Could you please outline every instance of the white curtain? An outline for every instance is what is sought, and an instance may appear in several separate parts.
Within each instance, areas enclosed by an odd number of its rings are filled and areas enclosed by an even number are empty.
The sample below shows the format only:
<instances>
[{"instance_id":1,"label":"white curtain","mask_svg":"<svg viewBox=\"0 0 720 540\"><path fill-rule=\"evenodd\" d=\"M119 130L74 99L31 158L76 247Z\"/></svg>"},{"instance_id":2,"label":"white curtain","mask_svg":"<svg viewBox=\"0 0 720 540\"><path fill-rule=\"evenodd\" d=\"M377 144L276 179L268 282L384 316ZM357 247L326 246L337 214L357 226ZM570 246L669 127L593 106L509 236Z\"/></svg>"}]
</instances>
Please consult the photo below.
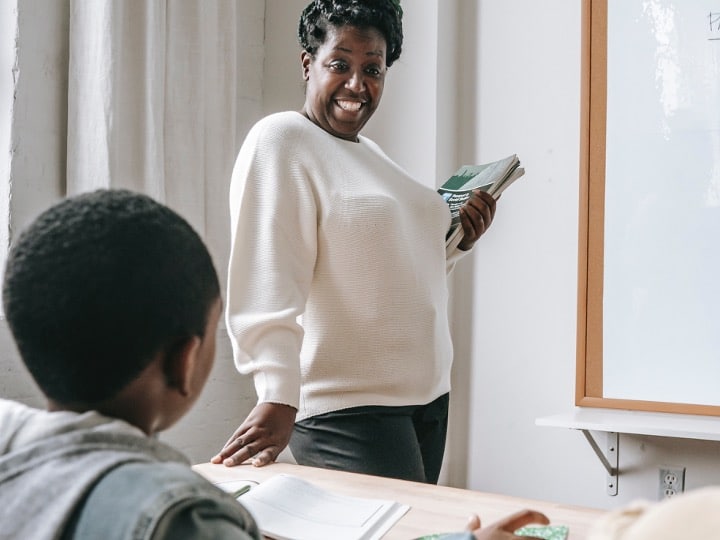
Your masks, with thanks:
<instances>
[{"instance_id":1,"label":"white curtain","mask_svg":"<svg viewBox=\"0 0 720 540\"><path fill-rule=\"evenodd\" d=\"M0 220L0 240L23 228L32 218L65 195L106 187L123 187L146 193L168 204L189 220L207 242L223 283L229 250L228 190L234 158L244 135L262 111L265 0L0 0L0 131L0 210L6 209ZM216 452L256 401L251 378L241 378L234 368L229 340L218 338L216 363L205 391L192 411L162 437L182 450L194 462L205 461ZM5 324L0 315L0 396L43 407L44 400L22 366Z\"/></svg>"},{"instance_id":2,"label":"white curtain","mask_svg":"<svg viewBox=\"0 0 720 540\"><path fill-rule=\"evenodd\" d=\"M227 249L227 194L234 158L247 128L260 115L261 103L263 2L242 0L70 0L67 166L67 190L69 195L102 187L126 188L144 192L176 209L194 225L223 259ZM247 51L255 51L255 59Z\"/></svg>"}]
</instances>

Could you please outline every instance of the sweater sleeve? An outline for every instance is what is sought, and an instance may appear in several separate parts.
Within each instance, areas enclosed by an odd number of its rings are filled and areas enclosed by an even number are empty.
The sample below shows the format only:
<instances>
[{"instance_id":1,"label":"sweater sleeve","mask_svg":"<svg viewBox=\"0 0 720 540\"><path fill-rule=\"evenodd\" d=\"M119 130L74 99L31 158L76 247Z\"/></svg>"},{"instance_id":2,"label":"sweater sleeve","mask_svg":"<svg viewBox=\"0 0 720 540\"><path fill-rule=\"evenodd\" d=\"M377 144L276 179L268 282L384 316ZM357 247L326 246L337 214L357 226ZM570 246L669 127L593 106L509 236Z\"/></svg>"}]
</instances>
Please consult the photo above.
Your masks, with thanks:
<instances>
[{"instance_id":1,"label":"sweater sleeve","mask_svg":"<svg viewBox=\"0 0 720 540\"><path fill-rule=\"evenodd\" d=\"M296 155L299 144L297 131L266 119L253 128L243 144L234 167L230 188L231 232L232 243L228 273L226 318L237 369L244 374L252 373L259 401L285 404L298 408L300 391L300 351L304 333L297 319L304 311L312 278L316 255L317 219L316 205L309 177Z\"/></svg>"},{"instance_id":2,"label":"sweater sleeve","mask_svg":"<svg viewBox=\"0 0 720 540\"><path fill-rule=\"evenodd\" d=\"M459 249L455 246L450 253L446 253L446 274L450 274L458 261L467 255L470 251L464 251Z\"/></svg>"}]
</instances>

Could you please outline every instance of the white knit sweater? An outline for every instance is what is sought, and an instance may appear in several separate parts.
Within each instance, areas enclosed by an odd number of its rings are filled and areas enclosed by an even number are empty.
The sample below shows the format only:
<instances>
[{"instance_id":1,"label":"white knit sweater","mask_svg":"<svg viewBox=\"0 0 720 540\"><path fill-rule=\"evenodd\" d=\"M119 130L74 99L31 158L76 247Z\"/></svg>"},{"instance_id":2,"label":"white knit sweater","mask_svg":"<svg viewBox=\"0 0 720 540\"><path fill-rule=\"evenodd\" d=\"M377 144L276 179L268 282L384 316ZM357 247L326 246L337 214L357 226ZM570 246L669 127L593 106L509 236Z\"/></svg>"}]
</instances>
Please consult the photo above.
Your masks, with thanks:
<instances>
[{"instance_id":1,"label":"white knit sweater","mask_svg":"<svg viewBox=\"0 0 720 540\"><path fill-rule=\"evenodd\" d=\"M332 136L296 111L270 115L254 125L242 146L234 168L230 193L232 240L227 297L227 323L239 372L253 374L259 402L285 403L298 408L298 419L355 406L424 404L449 391L452 352L447 313L448 294L447 275L454 263L446 260L444 238L451 219L447 205L435 191L416 182L370 140L361 136L357 143Z\"/></svg>"}]
</instances>

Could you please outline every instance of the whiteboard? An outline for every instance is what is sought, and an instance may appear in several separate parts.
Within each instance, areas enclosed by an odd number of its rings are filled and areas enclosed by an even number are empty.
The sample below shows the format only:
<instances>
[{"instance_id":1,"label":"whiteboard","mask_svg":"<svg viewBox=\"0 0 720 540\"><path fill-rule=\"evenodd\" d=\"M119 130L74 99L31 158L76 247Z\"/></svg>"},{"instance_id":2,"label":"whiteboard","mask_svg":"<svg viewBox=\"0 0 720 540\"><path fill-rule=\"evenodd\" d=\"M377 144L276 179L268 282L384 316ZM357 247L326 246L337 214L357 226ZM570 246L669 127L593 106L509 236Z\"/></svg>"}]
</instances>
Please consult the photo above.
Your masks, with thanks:
<instances>
[{"instance_id":1,"label":"whiteboard","mask_svg":"<svg viewBox=\"0 0 720 540\"><path fill-rule=\"evenodd\" d=\"M608 398L714 405L720 405L720 0L607 0L607 92L603 304L603 397Z\"/></svg>"}]
</instances>

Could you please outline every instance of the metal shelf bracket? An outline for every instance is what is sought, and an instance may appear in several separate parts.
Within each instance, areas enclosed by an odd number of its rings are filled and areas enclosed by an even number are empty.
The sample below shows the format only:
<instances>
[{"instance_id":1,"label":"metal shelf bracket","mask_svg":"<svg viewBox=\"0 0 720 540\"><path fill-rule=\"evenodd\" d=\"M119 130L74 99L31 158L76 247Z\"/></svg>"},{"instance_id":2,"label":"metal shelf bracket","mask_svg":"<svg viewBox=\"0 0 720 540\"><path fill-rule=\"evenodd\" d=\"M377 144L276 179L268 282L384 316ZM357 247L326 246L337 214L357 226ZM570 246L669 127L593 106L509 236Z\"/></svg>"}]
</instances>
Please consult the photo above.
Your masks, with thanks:
<instances>
[{"instance_id":1,"label":"metal shelf bracket","mask_svg":"<svg viewBox=\"0 0 720 540\"><path fill-rule=\"evenodd\" d=\"M606 432L606 453L603 452L590 431L586 429L581 429L583 434L606 470L607 474L606 490L608 495L613 496L618 494L619 461L618 457L619 451L619 436L617 432Z\"/></svg>"}]
</instances>

